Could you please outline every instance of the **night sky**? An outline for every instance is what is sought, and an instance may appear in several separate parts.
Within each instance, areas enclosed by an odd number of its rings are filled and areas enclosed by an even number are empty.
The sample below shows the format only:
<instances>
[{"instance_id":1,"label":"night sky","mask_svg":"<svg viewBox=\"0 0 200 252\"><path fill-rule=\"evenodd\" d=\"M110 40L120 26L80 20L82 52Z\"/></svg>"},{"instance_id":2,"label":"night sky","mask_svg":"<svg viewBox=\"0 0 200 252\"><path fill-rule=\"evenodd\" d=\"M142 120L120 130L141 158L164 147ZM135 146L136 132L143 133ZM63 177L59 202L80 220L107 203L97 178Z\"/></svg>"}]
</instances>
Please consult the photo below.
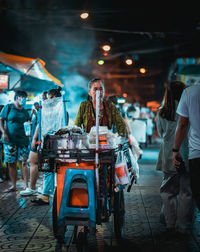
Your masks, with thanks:
<instances>
[{"instance_id":1,"label":"night sky","mask_svg":"<svg viewBox=\"0 0 200 252\"><path fill-rule=\"evenodd\" d=\"M39 58L45 61L47 70L61 81L65 86L67 98L78 103L87 96L87 83L89 79L97 76L105 79L107 95L115 94L122 95L123 91L129 94L129 101L137 100L145 102L149 100L161 100L163 93L163 84L167 76L170 64L178 57L200 57L200 51L200 28L198 8L168 6L135 8L109 1L101 1L101 6L95 1L51 1L38 1L0 0L1 32L0 51L32 58ZM107 56L103 56L101 46L108 42L111 46L111 51ZM91 14L87 20L80 20L80 14L82 10L86 10ZM133 57L135 63L131 66L124 65L125 57ZM147 75L142 77L138 73L139 67L146 67L148 71ZM100 59L104 59L104 65L100 66L96 63Z\"/></svg>"}]
</instances>

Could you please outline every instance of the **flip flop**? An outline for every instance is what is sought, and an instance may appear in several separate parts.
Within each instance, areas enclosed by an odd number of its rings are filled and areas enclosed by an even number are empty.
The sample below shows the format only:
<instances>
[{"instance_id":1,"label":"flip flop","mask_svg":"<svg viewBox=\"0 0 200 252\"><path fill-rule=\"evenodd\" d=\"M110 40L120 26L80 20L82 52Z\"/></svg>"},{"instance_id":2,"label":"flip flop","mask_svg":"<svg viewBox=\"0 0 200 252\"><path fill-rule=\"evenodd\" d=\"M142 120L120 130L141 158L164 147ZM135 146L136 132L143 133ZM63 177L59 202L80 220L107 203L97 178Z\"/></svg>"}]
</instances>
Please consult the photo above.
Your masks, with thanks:
<instances>
[{"instance_id":1,"label":"flip flop","mask_svg":"<svg viewBox=\"0 0 200 252\"><path fill-rule=\"evenodd\" d=\"M15 188L9 188L5 190L4 193L16 192L18 190Z\"/></svg>"},{"instance_id":2,"label":"flip flop","mask_svg":"<svg viewBox=\"0 0 200 252\"><path fill-rule=\"evenodd\" d=\"M40 198L35 198L37 199L32 199L31 202L38 205L49 205L49 202L46 202Z\"/></svg>"}]
</instances>

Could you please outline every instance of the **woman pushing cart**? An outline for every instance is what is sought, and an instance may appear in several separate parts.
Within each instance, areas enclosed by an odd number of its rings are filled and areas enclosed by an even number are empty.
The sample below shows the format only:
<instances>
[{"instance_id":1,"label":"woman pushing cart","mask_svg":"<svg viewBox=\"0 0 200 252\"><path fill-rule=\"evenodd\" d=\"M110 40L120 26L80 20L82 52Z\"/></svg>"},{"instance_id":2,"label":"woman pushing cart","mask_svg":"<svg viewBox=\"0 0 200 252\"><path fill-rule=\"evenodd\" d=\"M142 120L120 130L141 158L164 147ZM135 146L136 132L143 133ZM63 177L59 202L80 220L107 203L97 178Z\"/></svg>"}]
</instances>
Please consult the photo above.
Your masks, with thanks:
<instances>
[{"instance_id":1,"label":"woman pushing cart","mask_svg":"<svg viewBox=\"0 0 200 252\"><path fill-rule=\"evenodd\" d=\"M81 103L76 117L75 124L78 128L82 128L84 133L89 133L94 125L96 128L96 147L92 149L81 149L74 145L70 149L69 143L72 139L76 142L84 137L82 133L78 136L68 134L68 136L55 135L44 138L43 148L39 149L39 166L42 171L43 162L48 162L51 171L57 171L57 186L54 194L53 211L53 227L54 235L57 240L56 251L61 251L62 244L64 243L65 226L74 225L73 241L78 245L78 249L80 249L80 244L85 240L88 233L95 234L96 224L109 221L110 214L114 213L114 227L117 240L121 241L123 234L124 216L125 212L124 207L124 200L123 187L116 189L115 176L115 166L117 154L121 151L128 154L129 148L128 135L125 123L120 113L115 104L108 100L104 99L104 82L100 79L94 79L89 82L89 88L88 92L90 97L88 100ZM99 148L99 127L106 126L110 131L115 124L119 136L121 136L124 144L117 148L103 149ZM79 232L79 226L84 226L84 232Z\"/></svg>"}]
</instances>

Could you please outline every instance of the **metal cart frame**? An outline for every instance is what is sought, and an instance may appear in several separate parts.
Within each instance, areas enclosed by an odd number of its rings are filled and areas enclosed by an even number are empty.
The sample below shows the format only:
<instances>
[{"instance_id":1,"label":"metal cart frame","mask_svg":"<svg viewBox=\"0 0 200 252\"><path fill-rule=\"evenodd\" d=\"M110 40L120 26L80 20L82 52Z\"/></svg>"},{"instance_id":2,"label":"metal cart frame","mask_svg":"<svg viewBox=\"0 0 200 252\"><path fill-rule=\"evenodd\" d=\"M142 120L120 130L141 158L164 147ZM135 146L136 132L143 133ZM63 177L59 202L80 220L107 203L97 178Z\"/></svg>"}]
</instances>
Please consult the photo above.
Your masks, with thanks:
<instances>
[{"instance_id":1,"label":"metal cart frame","mask_svg":"<svg viewBox=\"0 0 200 252\"><path fill-rule=\"evenodd\" d=\"M74 227L73 241L80 247L88 233L95 234L96 228L96 224L99 225L104 222L108 222L111 215L113 214L114 218L114 229L116 238L118 242L121 242L123 238L123 233L125 216L124 187L118 188L118 192L115 192L115 167L116 155L119 150L124 147L107 150L99 150L98 152L100 164L99 175L99 188L97 188L96 177L95 170L94 172L94 180L95 202L92 203L95 204L94 208L95 222L91 223L90 218L81 218L83 217L76 214L73 216L66 216L60 220L57 211L58 207L57 192L57 186L54 195L52 216L53 220L53 230L55 238L59 241L60 244L63 243L63 238L65 231L65 227L68 225L73 225ZM65 160L65 162L72 160L78 165L84 163L94 165L95 161L96 150L92 149L77 150L77 149L66 150L38 149L39 163L39 170L44 171L57 172L61 167L63 163L61 160ZM84 226L84 232L78 232L78 226ZM48 162L48 170L44 169L43 166L44 162Z\"/></svg>"}]
</instances>

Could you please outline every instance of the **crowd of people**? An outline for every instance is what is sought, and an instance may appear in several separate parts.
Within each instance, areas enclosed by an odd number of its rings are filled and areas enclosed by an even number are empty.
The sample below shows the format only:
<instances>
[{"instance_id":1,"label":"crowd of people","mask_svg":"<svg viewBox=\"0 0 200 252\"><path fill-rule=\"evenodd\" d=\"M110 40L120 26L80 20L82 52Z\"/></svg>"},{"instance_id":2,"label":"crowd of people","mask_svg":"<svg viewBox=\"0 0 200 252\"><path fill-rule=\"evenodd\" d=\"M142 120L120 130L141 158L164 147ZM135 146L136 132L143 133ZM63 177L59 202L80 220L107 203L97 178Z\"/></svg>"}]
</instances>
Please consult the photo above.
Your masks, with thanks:
<instances>
[{"instance_id":1,"label":"crowd of people","mask_svg":"<svg viewBox=\"0 0 200 252\"><path fill-rule=\"evenodd\" d=\"M131 140L133 145L137 146L138 158L142 155L142 150L139 144L133 123L139 119L145 124L145 135L146 143L151 144L154 131L156 129L162 141L160 147L158 159L156 165L156 169L163 172L163 179L159 189L163 204L161 208L160 220L166 227L169 232L177 230L182 233L187 233L191 229L194 214L195 204L200 211L200 187L199 189L200 167L200 86L187 86L180 81L172 81L167 84L162 104L155 115L149 108L142 106L137 102L131 104L125 103L122 105L117 104L117 96L105 98L105 89L104 82L100 79L96 78L89 81L88 90L88 99L80 104L74 124L89 133L91 129L96 123L95 119L96 115L96 90L100 91L99 120L99 126L107 126L109 130L123 137ZM19 163L22 171L25 189L20 192L20 196L28 196L37 194L36 184L38 176L38 157L37 148L39 132L39 103L35 103L30 115L23 107L26 103L27 93L24 91L16 91L13 104L5 105L0 114L0 129L2 133L2 137L4 157L4 162L8 164L11 187L6 190L6 192L13 192L17 190L16 186L17 174L17 163ZM32 199L32 203L42 205L49 204L49 198L54 192L54 173L44 172L43 183L43 191L41 197ZM43 93L43 100L56 98L61 96L60 90L56 89L52 89ZM24 129L24 123L31 120L31 136L26 136ZM30 169L30 186L28 186L27 164L28 162ZM0 176L3 182L1 171Z\"/></svg>"}]
</instances>

